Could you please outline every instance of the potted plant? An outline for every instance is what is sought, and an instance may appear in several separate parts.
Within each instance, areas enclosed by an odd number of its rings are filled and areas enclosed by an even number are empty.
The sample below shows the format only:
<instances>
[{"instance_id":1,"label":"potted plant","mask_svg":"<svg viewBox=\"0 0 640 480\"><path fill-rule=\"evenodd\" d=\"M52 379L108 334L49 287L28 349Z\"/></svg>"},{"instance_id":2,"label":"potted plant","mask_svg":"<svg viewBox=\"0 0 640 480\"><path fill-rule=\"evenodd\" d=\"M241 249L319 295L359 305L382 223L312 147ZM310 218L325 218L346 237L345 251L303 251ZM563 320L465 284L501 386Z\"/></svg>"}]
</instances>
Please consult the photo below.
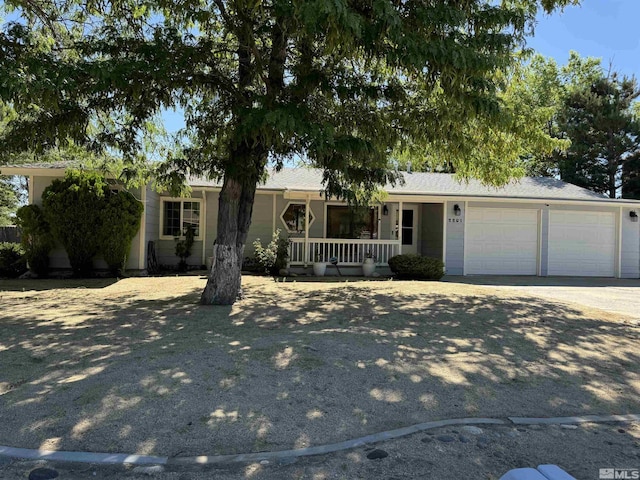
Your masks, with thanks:
<instances>
[{"instance_id":1,"label":"potted plant","mask_svg":"<svg viewBox=\"0 0 640 480\"><path fill-rule=\"evenodd\" d=\"M375 262L375 257L371 251L367 251L365 255L364 261L362 265L363 274L366 278L372 276L375 271L376 267Z\"/></svg>"},{"instance_id":2,"label":"potted plant","mask_svg":"<svg viewBox=\"0 0 640 480\"><path fill-rule=\"evenodd\" d=\"M327 267L326 263L321 261L322 259L320 253L316 252L313 265L313 271L315 276L324 276L326 272L326 267Z\"/></svg>"}]
</instances>

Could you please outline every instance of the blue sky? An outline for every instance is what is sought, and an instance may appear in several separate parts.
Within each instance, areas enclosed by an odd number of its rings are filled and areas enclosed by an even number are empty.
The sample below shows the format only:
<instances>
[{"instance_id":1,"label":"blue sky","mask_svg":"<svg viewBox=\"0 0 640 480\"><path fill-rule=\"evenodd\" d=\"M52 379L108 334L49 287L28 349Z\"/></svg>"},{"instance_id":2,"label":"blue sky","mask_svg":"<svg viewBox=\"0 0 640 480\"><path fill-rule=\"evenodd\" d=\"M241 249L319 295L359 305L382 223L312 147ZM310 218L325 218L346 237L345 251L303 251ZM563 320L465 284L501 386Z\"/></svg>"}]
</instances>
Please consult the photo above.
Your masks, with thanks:
<instances>
[{"instance_id":1,"label":"blue sky","mask_svg":"<svg viewBox=\"0 0 640 480\"><path fill-rule=\"evenodd\" d=\"M640 17L640 0L582 0L582 6L568 7L562 13L558 12L551 15L539 15L535 36L528 41L528 45L542 54L556 59L559 64L566 64L570 50L574 50L584 57L588 56L601 58L604 67L608 68L610 61L614 70L622 74L640 76L640 35L637 22Z\"/></svg>"}]
</instances>

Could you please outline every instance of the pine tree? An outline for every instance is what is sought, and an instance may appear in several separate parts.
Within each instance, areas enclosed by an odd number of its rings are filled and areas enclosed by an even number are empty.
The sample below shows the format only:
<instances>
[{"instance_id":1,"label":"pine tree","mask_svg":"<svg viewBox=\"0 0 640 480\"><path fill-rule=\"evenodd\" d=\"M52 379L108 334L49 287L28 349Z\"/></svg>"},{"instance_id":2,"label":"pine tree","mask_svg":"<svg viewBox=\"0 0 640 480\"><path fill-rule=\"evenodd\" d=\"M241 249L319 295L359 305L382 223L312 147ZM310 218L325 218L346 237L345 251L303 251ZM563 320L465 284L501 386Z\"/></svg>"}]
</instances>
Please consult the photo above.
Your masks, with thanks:
<instances>
[{"instance_id":1,"label":"pine tree","mask_svg":"<svg viewBox=\"0 0 640 480\"><path fill-rule=\"evenodd\" d=\"M560 127L572 141L571 146L559 161L559 169L561 178L566 181L615 198L620 195L620 190L626 183L627 189L632 188L632 178L624 179L633 175L633 167L640 152L640 125L632 113L633 103L640 94L635 78L620 77L614 73L608 76L603 76L584 88L573 91L566 97L559 119Z\"/></svg>"}]
</instances>

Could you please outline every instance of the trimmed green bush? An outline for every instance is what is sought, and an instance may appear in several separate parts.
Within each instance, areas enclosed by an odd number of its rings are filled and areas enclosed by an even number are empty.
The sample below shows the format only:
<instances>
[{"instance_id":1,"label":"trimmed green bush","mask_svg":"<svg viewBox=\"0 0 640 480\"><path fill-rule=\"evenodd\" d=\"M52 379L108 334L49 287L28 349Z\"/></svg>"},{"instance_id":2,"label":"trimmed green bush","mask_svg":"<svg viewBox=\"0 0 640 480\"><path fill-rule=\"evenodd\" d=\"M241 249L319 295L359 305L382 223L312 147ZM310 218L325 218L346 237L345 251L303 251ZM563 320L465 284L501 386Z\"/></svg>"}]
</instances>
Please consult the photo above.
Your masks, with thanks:
<instances>
[{"instance_id":1,"label":"trimmed green bush","mask_svg":"<svg viewBox=\"0 0 640 480\"><path fill-rule=\"evenodd\" d=\"M131 242L140 228L143 204L139 201L129 192L121 191L116 193L111 192L107 196L106 205L100 213L101 221L101 227L99 233L101 253L111 272L115 275L120 275L124 273L131 246Z\"/></svg>"},{"instance_id":2,"label":"trimmed green bush","mask_svg":"<svg viewBox=\"0 0 640 480\"><path fill-rule=\"evenodd\" d=\"M0 277L4 277L15 278L19 276L27 270L26 264L26 260L22 246L18 243L12 243L7 242L3 243L0 243Z\"/></svg>"},{"instance_id":3,"label":"trimmed green bush","mask_svg":"<svg viewBox=\"0 0 640 480\"><path fill-rule=\"evenodd\" d=\"M39 275L46 275L49 270L49 253L54 246L54 240L49 225L44 216L42 209L36 205L26 205L17 210L16 216L17 222L21 229L22 233L21 241L30 270Z\"/></svg>"},{"instance_id":4,"label":"trimmed green bush","mask_svg":"<svg viewBox=\"0 0 640 480\"><path fill-rule=\"evenodd\" d=\"M68 255L72 270L76 276L82 277L91 275L93 268L92 259L100 252L101 240L99 235L102 225L102 219L101 212L106 208L107 200L110 190L103 177L99 174L69 170L62 180L56 179L44 191L42 196L44 216L51 228L54 238L63 245Z\"/></svg>"},{"instance_id":5,"label":"trimmed green bush","mask_svg":"<svg viewBox=\"0 0 640 480\"><path fill-rule=\"evenodd\" d=\"M404 254L395 256L389 259L388 263L391 270L399 279L424 280L440 280L444 275L444 263L439 259L429 257L425 257L415 254Z\"/></svg>"}]
</instances>

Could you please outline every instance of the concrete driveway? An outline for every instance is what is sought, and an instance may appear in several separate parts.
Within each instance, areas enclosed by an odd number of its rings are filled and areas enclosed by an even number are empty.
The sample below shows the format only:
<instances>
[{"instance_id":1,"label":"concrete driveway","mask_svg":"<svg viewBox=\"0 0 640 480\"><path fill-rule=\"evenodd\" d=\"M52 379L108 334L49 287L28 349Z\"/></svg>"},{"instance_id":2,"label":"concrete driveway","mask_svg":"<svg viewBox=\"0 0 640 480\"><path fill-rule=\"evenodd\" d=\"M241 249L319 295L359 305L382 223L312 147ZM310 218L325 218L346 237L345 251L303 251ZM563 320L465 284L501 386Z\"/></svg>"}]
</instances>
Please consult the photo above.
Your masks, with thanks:
<instances>
[{"instance_id":1,"label":"concrete driveway","mask_svg":"<svg viewBox=\"0 0 640 480\"><path fill-rule=\"evenodd\" d=\"M543 298L564 302L578 304L611 312L627 315L640 321L640 279L589 278L565 277L494 276L447 276L442 281L479 285L484 285L518 291Z\"/></svg>"}]
</instances>

